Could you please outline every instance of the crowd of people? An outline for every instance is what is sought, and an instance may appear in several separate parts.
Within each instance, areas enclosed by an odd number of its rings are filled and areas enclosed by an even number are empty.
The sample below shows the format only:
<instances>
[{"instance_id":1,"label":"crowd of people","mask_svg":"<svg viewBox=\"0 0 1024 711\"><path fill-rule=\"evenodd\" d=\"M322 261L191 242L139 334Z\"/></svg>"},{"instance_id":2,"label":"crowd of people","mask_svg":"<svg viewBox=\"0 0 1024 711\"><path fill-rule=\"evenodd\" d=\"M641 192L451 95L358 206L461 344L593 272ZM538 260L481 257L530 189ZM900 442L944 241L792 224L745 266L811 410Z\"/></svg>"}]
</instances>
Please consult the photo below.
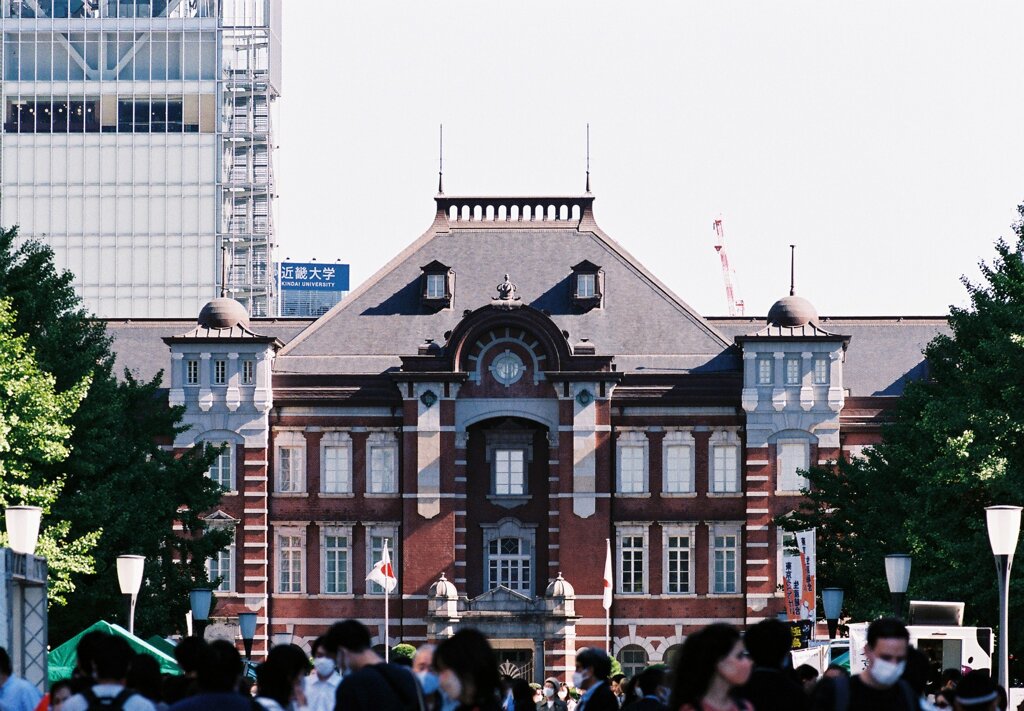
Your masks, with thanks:
<instances>
[{"instance_id":1,"label":"crowd of people","mask_svg":"<svg viewBox=\"0 0 1024 711\"><path fill-rule=\"evenodd\" d=\"M163 676L154 658L133 651L125 639L100 632L87 633L79 641L74 675L52 685L47 695L12 674L10 656L0 647L0 711L287 711L709 711L930 711L947 708L963 711L1006 711L1007 693L993 682L987 670L946 670L940 680L931 680L928 658L910 645L907 628L897 619L880 619L868 626L865 670L853 676L841 667L829 667L820 678L813 666L792 667L790 627L776 620L764 620L743 633L728 624L712 624L687 637L672 667L651 665L630 678L612 673L613 661L603 649L587 648L577 651L571 684L552 676L540 684L500 676L497 656L485 636L473 629L462 629L440 643L422 645L413 656L388 663L373 649L369 630L355 619L336 623L312 643L310 653L293 644L275 645L250 679L236 646L225 640L207 642L194 637L183 639L174 650L182 676Z\"/></svg>"}]
</instances>

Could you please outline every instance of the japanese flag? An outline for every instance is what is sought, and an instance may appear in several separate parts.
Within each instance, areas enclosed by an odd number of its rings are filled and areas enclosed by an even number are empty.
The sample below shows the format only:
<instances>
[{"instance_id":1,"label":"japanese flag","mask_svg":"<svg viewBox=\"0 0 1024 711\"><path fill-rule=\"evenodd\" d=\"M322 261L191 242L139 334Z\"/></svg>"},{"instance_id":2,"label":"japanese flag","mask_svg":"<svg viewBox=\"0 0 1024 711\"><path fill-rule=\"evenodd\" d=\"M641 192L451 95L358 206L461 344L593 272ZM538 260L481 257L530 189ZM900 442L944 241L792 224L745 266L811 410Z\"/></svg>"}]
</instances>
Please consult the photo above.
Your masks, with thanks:
<instances>
[{"instance_id":1,"label":"japanese flag","mask_svg":"<svg viewBox=\"0 0 1024 711\"><path fill-rule=\"evenodd\" d=\"M603 585L603 606L605 610L610 610L612 603L612 591L613 587L612 564L610 543L610 539L606 539L606 558L604 570Z\"/></svg>"},{"instance_id":2,"label":"japanese flag","mask_svg":"<svg viewBox=\"0 0 1024 711\"><path fill-rule=\"evenodd\" d=\"M371 581L381 586L389 593L393 591L397 585L397 578L391 564L386 542L385 541L382 552L382 559L374 565L372 569L365 579Z\"/></svg>"}]
</instances>

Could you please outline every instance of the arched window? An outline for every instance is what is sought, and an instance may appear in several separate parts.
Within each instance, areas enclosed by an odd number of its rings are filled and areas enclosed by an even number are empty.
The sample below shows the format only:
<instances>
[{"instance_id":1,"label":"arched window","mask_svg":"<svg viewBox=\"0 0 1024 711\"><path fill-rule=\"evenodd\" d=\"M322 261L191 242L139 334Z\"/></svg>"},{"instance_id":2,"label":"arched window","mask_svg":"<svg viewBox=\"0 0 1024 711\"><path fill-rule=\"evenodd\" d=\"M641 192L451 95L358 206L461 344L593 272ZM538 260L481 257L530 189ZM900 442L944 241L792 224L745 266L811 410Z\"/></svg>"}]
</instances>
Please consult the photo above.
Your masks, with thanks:
<instances>
[{"instance_id":1,"label":"arched window","mask_svg":"<svg viewBox=\"0 0 1024 711\"><path fill-rule=\"evenodd\" d=\"M623 672L627 677L631 678L644 669L648 664L648 656L646 650L637 645L627 645L620 650L617 656Z\"/></svg>"},{"instance_id":2,"label":"arched window","mask_svg":"<svg viewBox=\"0 0 1024 711\"><path fill-rule=\"evenodd\" d=\"M682 648L682 644L676 644L669 647L663 654L663 661L670 669L674 669L678 660L678 656Z\"/></svg>"},{"instance_id":3,"label":"arched window","mask_svg":"<svg viewBox=\"0 0 1024 711\"><path fill-rule=\"evenodd\" d=\"M528 547L521 538L513 537L502 537L490 541L487 552L488 562L488 573L489 587L493 588L500 585L512 590L528 594L531 592L531 559L528 551Z\"/></svg>"}]
</instances>

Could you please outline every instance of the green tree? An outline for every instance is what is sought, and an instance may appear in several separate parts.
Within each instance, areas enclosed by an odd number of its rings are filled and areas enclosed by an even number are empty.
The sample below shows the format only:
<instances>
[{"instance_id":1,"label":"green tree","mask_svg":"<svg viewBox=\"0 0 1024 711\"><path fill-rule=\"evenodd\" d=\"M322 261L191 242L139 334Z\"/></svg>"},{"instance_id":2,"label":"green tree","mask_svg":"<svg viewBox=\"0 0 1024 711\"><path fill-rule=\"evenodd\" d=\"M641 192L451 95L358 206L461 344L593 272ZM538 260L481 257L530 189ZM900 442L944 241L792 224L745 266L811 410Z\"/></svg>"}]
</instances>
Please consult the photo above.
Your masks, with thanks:
<instances>
[{"instance_id":1,"label":"green tree","mask_svg":"<svg viewBox=\"0 0 1024 711\"><path fill-rule=\"evenodd\" d=\"M966 623L995 627L999 614L993 562L986 531L984 507L995 504L1024 505L1024 326L1024 204L1012 244L999 240L991 264L981 263L982 281L976 285L964 279L971 306L951 309L949 317L950 334L937 336L925 349L930 378L909 384L883 431L882 442L861 459L811 471L809 501L796 513L779 521L790 530L818 527L819 585L843 587L847 592L844 611L854 619L867 619L889 610L883 558L887 553L908 552L914 557L909 593L912 599L964 601ZM1024 652L1024 587L1018 583L1011 587L1011 654Z\"/></svg>"},{"instance_id":2,"label":"green tree","mask_svg":"<svg viewBox=\"0 0 1024 711\"><path fill-rule=\"evenodd\" d=\"M100 618L116 619L123 611L116 575L116 556L127 553L146 555L147 564L136 616L136 629L139 634L166 633L183 627L188 603L187 590L207 582L205 560L230 542L230 530L208 530L200 514L218 505L222 492L205 474L218 451L211 447L197 448L178 457L162 448L180 432L182 409L168 407L157 376L150 382L139 381L126 372L120 380L114 374L114 353L103 322L90 318L73 288L73 274L55 268L52 250L33 239L18 243L16 228L0 231L0 298L9 297L15 308L14 330L26 336L43 369L53 374L59 392L69 388L91 373L87 394L72 417L71 452L62 472L48 463L39 470L53 482L66 473L65 489L52 505L52 518L68 528L72 536L99 534L95 552L95 572L78 571L68 582L75 587L74 604L50 608L50 639L59 642Z\"/></svg>"},{"instance_id":3,"label":"green tree","mask_svg":"<svg viewBox=\"0 0 1024 711\"><path fill-rule=\"evenodd\" d=\"M9 300L0 299L0 508L9 505L33 505L43 508L44 517L40 530L37 554L49 558L50 598L61 599L72 589L71 578L73 574L91 572L93 560L90 554L98 538L98 532L90 532L76 538L70 537L67 522L55 521L48 516L64 487L64 476L45 476L41 470L64 464L70 452L68 441L73 431L69 421L85 394L89 381L88 376L64 392L58 392L54 377L40 368L26 337L14 331L15 318Z\"/></svg>"}]
</instances>

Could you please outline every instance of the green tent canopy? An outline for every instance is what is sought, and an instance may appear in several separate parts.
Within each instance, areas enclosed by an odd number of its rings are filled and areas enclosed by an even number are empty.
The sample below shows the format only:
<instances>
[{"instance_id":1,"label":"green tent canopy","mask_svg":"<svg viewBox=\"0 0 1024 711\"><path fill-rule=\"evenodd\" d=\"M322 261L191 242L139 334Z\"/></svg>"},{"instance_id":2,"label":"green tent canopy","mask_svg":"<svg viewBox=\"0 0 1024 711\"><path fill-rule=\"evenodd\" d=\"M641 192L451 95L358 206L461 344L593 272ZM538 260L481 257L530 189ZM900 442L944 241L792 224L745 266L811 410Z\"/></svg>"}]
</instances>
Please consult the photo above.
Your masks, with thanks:
<instances>
[{"instance_id":1,"label":"green tent canopy","mask_svg":"<svg viewBox=\"0 0 1024 711\"><path fill-rule=\"evenodd\" d=\"M174 645L166 640L166 639L158 635L153 635L145 641L149 644L160 651L173 658L174 656Z\"/></svg>"},{"instance_id":2,"label":"green tent canopy","mask_svg":"<svg viewBox=\"0 0 1024 711\"><path fill-rule=\"evenodd\" d=\"M147 642L133 635L123 628L115 624L99 621L58 647L48 653L48 677L51 684L58 680L70 678L75 665L78 642L83 635L93 631L99 631L124 638L135 652L149 655L155 658L160 666L161 673L180 675L181 670L173 656L169 655Z\"/></svg>"}]
</instances>

